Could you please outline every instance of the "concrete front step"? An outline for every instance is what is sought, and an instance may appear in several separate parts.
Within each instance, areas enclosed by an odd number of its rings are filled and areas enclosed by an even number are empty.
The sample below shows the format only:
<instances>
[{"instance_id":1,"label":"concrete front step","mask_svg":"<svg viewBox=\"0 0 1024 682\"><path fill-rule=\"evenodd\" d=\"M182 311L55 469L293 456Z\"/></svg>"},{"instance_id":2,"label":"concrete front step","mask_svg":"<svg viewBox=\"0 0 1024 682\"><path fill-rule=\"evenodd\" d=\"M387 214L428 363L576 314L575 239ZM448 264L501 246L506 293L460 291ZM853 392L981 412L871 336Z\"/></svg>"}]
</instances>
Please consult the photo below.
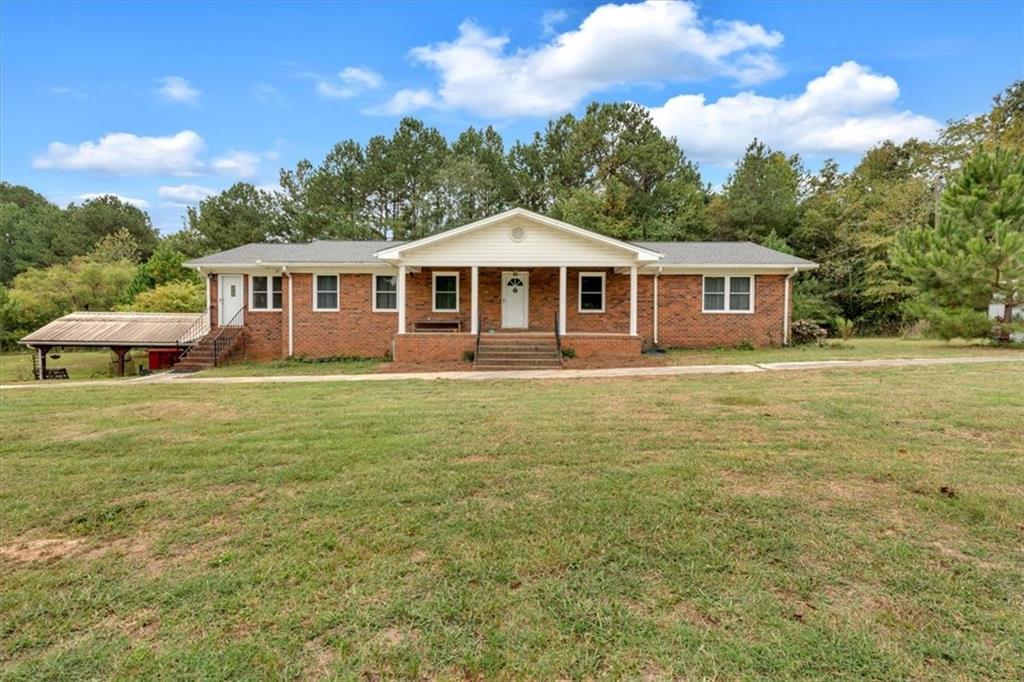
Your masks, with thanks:
<instances>
[{"instance_id":1,"label":"concrete front step","mask_svg":"<svg viewBox=\"0 0 1024 682\"><path fill-rule=\"evenodd\" d=\"M475 363L476 368L483 368L495 366L513 366L521 368L538 367L561 367L561 361L555 358L539 359L505 358L482 358Z\"/></svg>"},{"instance_id":2,"label":"concrete front step","mask_svg":"<svg viewBox=\"0 0 1024 682\"><path fill-rule=\"evenodd\" d=\"M557 357L558 353L557 349L551 348L485 348L481 347L480 351L480 355L488 354L489 355L499 355L519 354L533 356L541 356L548 355Z\"/></svg>"},{"instance_id":3,"label":"concrete front step","mask_svg":"<svg viewBox=\"0 0 1024 682\"><path fill-rule=\"evenodd\" d=\"M539 365L535 364L525 365L478 365L473 368L475 370L486 372L498 370L506 370L510 371L519 370L558 370L562 369L561 363L553 363L550 365Z\"/></svg>"}]
</instances>

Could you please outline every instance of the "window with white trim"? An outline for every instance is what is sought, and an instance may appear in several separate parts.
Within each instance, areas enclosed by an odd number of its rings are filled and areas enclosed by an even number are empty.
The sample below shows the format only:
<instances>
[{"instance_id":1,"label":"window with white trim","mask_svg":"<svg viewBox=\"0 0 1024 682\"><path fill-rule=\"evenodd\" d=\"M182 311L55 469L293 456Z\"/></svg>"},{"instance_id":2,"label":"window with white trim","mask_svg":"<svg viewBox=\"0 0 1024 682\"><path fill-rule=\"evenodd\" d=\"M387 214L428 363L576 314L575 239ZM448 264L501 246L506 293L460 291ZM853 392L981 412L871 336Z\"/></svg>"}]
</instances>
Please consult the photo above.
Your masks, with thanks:
<instances>
[{"instance_id":1,"label":"window with white trim","mask_svg":"<svg viewBox=\"0 0 1024 682\"><path fill-rule=\"evenodd\" d=\"M397 310L397 275L374 275L373 302L373 309L376 311L392 311Z\"/></svg>"},{"instance_id":2,"label":"window with white trim","mask_svg":"<svg viewBox=\"0 0 1024 682\"><path fill-rule=\"evenodd\" d=\"M579 276L579 312L588 313L600 313L605 311L605 272L582 272Z\"/></svg>"},{"instance_id":3,"label":"window with white trim","mask_svg":"<svg viewBox=\"0 0 1024 682\"><path fill-rule=\"evenodd\" d=\"M264 276L252 275L250 279L251 290L250 295L250 310L282 310L282 276Z\"/></svg>"},{"instance_id":4,"label":"window with white trim","mask_svg":"<svg viewBox=\"0 0 1024 682\"><path fill-rule=\"evenodd\" d=\"M455 272L434 272L433 277L433 312L459 312L459 274Z\"/></svg>"},{"instance_id":5,"label":"window with white trim","mask_svg":"<svg viewBox=\"0 0 1024 682\"><path fill-rule=\"evenodd\" d=\"M339 279L338 275L315 275L314 310L321 311L335 311L339 309Z\"/></svg>"},{"instance_id":6,"label":"window with white trim","mask_svg":"<svg viewBox=\"0 0 1024 682\"><path fill-rule=\"evenodd\" d=\"M704 276L703 281L703 312L753 312L753 276Z\"/></svg>"}]
</instances>

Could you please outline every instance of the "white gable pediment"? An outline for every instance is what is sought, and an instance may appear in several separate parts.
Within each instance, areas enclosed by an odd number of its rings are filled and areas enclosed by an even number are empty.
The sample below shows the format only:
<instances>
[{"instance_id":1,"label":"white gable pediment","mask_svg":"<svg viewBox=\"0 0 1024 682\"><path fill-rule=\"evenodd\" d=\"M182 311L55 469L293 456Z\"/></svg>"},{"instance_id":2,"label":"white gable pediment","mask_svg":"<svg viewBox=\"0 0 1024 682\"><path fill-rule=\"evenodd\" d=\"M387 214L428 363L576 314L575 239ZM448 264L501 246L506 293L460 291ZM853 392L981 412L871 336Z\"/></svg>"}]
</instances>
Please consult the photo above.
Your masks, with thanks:
<instances>
[{"instance_id":1,"label":"white gable pediment","mask_svg":"<svg viewBox=\"0 0 1024 682\"><path fill-rule=\"evenodd\" d=\"M380 252L378 256L384 260L414 266L478 266L489 267L512 266L519 267L542 266L625 266L650 263L658 259L659 254L573 226L518 209L461 228Z\"/></svg>"}]
</instances>

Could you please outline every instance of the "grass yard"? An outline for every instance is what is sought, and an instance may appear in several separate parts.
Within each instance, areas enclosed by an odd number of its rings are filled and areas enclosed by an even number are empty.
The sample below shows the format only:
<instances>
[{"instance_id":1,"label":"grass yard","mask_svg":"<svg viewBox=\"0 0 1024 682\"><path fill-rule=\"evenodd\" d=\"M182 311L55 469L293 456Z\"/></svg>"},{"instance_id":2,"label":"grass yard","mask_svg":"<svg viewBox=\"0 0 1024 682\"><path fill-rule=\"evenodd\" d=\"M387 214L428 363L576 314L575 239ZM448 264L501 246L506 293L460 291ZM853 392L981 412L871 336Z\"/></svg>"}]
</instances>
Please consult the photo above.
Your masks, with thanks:
<instances>
[{"instance_id":1,"label":"grass yard","mask_svg":"<svg viewBox=\"0 0 1024 682\"><path fill-rule=\"evenodd\" d=\"M697 365L702 364L743 364L767 362L788 362L830 360L853 360L903 358L919 358L1012 354L1024 357L1024 347L1019 344L1010 346L998 346L986 341L972 341L956 340L949 342L931 339L907 339L891 337L866 337L847 340L831 339L821 346L809 345L741 350L733 348L724 348L708 350L691 350L677 349L671 350L665 355L669 364Z\"/></svg>"},{"instance_id":2,"label":"grass yard","mask_svg":"<svg viewBox=\"0 0 1024 682\"><path fill-rule=\"evenodd\" d=\"M286 359L264 362L247 361L228 364L202 371L201 376L224 376L301 375L358 374L373 372L386 362L382 359L344 358L335 358L320 360Z\"/></svg>"},{"instance_id":3,"label":"grass yard","mask_svg":"<svg viewBox=\"0 0 1024 682\"><path fill-rule=\"evenodd\" d=\"M644 356L629 360L593 361L567 360L566 367L618 366L623 365L664 365L743 364L753 363L822 360L857 360L881 358L939 357L989 355L1015 355L1024 359L1024 347L1000 347L981 341L956 341L948 343L932 340L889 338L858 338L847 341L831 341L823 346L801 346L747 350L728 348L705 350L672 350L661 356ZM238 362L203 371L199 376L253 376L359 374L396 369L404 371L472 370L472 362L453 362L430 365L407 364L397 367L381 359L334 358L324 361L312 361L300 359L283 359L266 362Z\"/></svg>"},{"instance_id":4,"label":"grass yard","mask_svg":"<svg viewBox=\"0 0 1024 682\"><path fill-rule=\"evenodd\" d=\"M1012 364L597 381L229 385L135 385L3 392L0 503L0 676L6 679L129 678L588 678L601 677L689 678L784 677L904 679L1023 679L1024 668L1024 363Z\"/></svg>"},{"instance_id":5,"label":"grass yard","mask_svg":"<svg viewBox=\"0 0 1024 682\"><path fill-rule=\"evenodd\" d=\"M63 367L68 369L69 376L72 381L113 378L111 367L113 355L108 349L102 350L79 350L71 351L55 350L61 357L56 360L48 358L48 367L54 369ZM0 384L19 383L33 380L33 354L25 351L0 353ZM133 361L126 365L126 373L133 373L138 364L147 364L147 356L144 350L131 351Z\"/></svg>"}]
</instances>

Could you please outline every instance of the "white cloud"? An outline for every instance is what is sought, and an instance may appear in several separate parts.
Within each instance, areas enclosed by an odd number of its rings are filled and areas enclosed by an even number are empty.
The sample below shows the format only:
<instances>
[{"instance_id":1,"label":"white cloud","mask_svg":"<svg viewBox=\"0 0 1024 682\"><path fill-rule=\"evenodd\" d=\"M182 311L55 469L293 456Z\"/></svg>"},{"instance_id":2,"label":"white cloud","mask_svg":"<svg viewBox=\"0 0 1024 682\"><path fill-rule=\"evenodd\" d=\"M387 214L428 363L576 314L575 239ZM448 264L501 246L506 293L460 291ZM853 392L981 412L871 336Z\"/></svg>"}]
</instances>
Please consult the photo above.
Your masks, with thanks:
<instances>
[{"instance_id":1,"label":"white cloud","mask_svg":"<svg viewBox=\"0 0 1024 682\"><path fill-rule=\"evenodd\" d=\"M158 195L168 203L175 206L193 206L198 204L204 199L217 193L214 189L192 184L184 184L175 186L160 186L158 189Z\"/></svg>"},{"instance_id":2,"label":"white cloud","mask_svg":"<svg viewBox=\"0 0 1024 682\"><path fill-rule=\"evenodd\" d=\"M158 94L167 100L189 104L196 104L201 93L198 89L194 88L188 80L179 76L166 76L157 81L162 85L157 90Z\"/></svg>"},{"instance_id":3,"label":"white cloud","mask_svg":"<svg viewBox=\"0 0 1024 682\"><path fill-rule=\"evenodd\" d=\"M537 49L509 50L507 36L494 35L470 21L461 23L457 39L412 49L411 59L435 70L441 80L435 92L402 89L377 111L400 114L421 106L466 110L484 116L550 115L572 109L593 93L626 83L697 80L724 77L742 84L757 83L783 73L771 52L783 42L782 34L740 21L703 21L692 2L648 0L642 4L602 5L585 18L577 29L561 33Z\"/></svg>"},{"instance_id":4,"label":"white cloud","mask_svg":"<svg viewBox=\"0 0 1024 682\"><path fill-rule=\"evenodd\" d=\"M428 89L403 89L398 91L385 103L365 109L365 113L391 115L400 115L415 109L437 106L434 94Z\"/></svg>"},{"instance_id":5,"label":"white cloud","mask_svg":"<svg viewBox=\"0 0 1024 682\"><path fill-rule=\"evenodd\" d=\"M232 150L212 160L211 165L214 170L221 174L237 176L243 178L250 178L257 174L260 162L260 156L251 152Z\"/></svg>"},{"instance_id":6,"label":"white cloud","mask_svg":"<svg viewBox=\"0 0 1024 682\"><path fill-rule=\"evenodd\" d=\"M790 153L821 154L860 153L886 138L900 143L912 137L931 138L941 126L937 120L895 108L900 91L897 82L891 77L874 73L869 68L852 61L831 68L824 76L811 80L800 96L775 98L744 92L708 103L703 95L679 95L650 110L655 122L666 134L675 136L689 157L699 161L725 165L740 156L748 143L756 137L776 148Z\"/></svg>"},{"instance_id":7,"label":"white cloud","mask_svg":"<svg viewBox=\"0 0 1024 682\"><path fill-rule=\"evenodd\" d=\"M173 135L160 137L139 136L129 133L112 133L105 135L96 142L88 141L75 145L58 142L51 142L45 154L34 159L33 167L37 169L94 170L123 174L142 175L150 174L183 175L193 175L203 164L196 158L204 145L204 140L192 130L184 130Z\"/></svg>"},{"instance_id":8,"label":"white cloud","mask_svg":"<svg viewBox=\"0 0 1024 682\"><path fill-rule=\"evenodd\" d=\"M384 85L384 80L381 75L369 69L358 67L347 67L340 72L339 76L342 81L353 84L362 86L369 89L378 89Z\"/></svg>"},{"instance_id":9,"label":"white cloud","mask_svg":"<svg viewBox=\"0 0 1024 682\"><path fill-rule=\"evenodd\" d=\"M71 97L75 99L82 99L86 98L85 92L75 88L64 86L49 87L50 94Z\"/></svg>"},{"instance_id":10,"label":"white cloud","mask_svg":"<svg viewBox=\"0 0 1024 682\"><path fill-rule=\"evenodd\" d=\"M384 80L381 75L369 69L349 66L338 73L336 81L320 77L317 83L317 92L323 97L335 99L348 99L358 96L367 90L378 89L384 85Z\"/></svg>"},{"instance_id":11,"label":"white cloud","mask_svg":"<svg viewBox=\"0 0 1024 682\"><path fill-rule=\"evenodd\" d=\"M105 196L112 196L123 202L134 206L142 210L148 209L149 204L145 199L129 197L110 192L103 192L101 193L84 193L77 196L78 200L83 202L98 198Z\"/></svg>"},{"instance_id":12,"label":"white cloud","mask_svg":"<svg viewBox=\"0 0 1024 682\"><path fill-rule=\"evenodd\" d=\"M270 84L265 82L257 82L253 87L253 97L262 104L283 104L284 98L277 88Z\"/></svg>"},{"instance_id":13,"label":"white cloud","mask_svg":"<svg viewBox=\"0 0 1024 682\"><path fill-rule=\"evenodd\" d=\"M545 36L550 36L555 34L555 27L569 17L568 12L562 9L550 9L543 12L541 19L542 34Z\"/></svg>"}]
</instances>

